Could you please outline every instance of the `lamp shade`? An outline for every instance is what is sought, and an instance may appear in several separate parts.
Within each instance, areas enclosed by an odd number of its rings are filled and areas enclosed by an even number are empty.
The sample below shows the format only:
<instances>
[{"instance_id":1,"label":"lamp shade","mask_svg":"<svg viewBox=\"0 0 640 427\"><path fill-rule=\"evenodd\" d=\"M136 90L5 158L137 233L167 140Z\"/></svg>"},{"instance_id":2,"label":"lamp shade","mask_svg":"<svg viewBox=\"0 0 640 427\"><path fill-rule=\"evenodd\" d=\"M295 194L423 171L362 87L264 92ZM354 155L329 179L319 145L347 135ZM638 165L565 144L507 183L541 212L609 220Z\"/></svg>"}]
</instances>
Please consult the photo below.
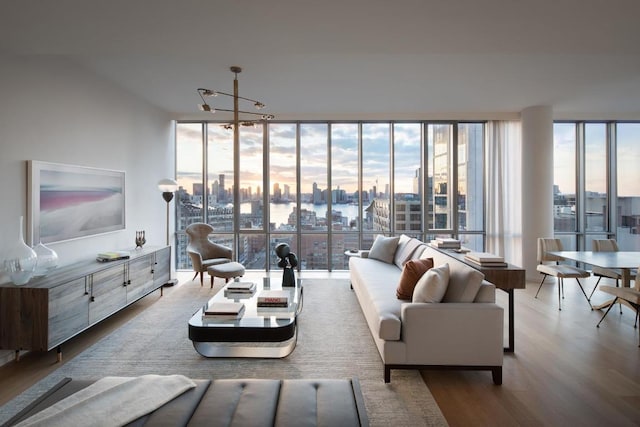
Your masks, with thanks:
<instances>
[{"instance_id":1,"label":"lamp shade","mask_svg":"<svg viewBox=\"0 0 640 427\"><path fill-rule=\"evenodd\" d=\"M171 179L163 179L158 182L158 188L163 192L172 192L176 191L178 187L178 183L175 180Z\"/></svg>"}]
</instances>

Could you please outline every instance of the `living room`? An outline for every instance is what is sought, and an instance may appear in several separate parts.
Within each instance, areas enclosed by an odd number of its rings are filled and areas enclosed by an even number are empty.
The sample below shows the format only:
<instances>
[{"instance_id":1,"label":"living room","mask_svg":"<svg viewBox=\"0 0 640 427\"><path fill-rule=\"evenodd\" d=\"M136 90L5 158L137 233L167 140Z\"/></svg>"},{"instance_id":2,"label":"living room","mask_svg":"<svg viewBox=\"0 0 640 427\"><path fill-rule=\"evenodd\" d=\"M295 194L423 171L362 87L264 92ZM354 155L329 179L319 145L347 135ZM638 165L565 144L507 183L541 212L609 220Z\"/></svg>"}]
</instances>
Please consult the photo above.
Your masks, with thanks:
<instances>
[{"instance_id":1,"label":"living room","mask_svg":"<svg viewBox=\"0 0 640 427\"><path fill-rule=\"evenodd\" d=\"M481 7L469 1L462 10L451 10L440 4L372 5L360 2L336 6L308 4L304 8L287 2L249 7L222 5L199 13L196 3L126 4L71 3L65 8L26 2L7 5L1 21L0 114L0 178L7 184L5 202L0 210L0 234L5 242L16 240L20 216L27 217L26 161L33 160L126 171L126 229L53 245L63 265L103 251L132 246L135 230L145 230L149 246L165 244L166 206L156 185L160 179L175 177L175 120L208 120L210 116L198 111L196 88L206 84L227 91L231 82L229 65L243 65L241 93L263 100L278 120L495 120L522 121L524 141L545 137L547 153L552 145L549 134L554 120L640 121L637 31L633 18L639 7L628 2L576 4L543 3L535 7L519 9L507 2L495 1ZM561 377L559 388L570 393L583 384L608 384L585 398L587 405L557 403L551 412L611 415L623 402L638 400L637 336L629 310L618 323L597 331L593 325L601 312L588 312L568 285L565 300L576 303L558 314L552 290L545 288L537 299L533 298L539 278L535 270L535 238L552 234L552 178L535 145L523 147L523 179L522 224L526 224L515 257L509 260L526 268L529 287L516 295L516 306L517 345L514 357L506 356L503 391L489 391L490 399L476 401L474 411L483 405L510 405L509 417L494 417L495 424L537 424L530 414L518 419L523 403L513 403L514 396L536 387L526 380L537 369L551 369L559 353L580 360L579 365L602 373L586 373L577 380ZM425 373L426 381L450 424L455 424L455 406L467 392L479 396L493 385L485 374L468 372ZM528 326L541 321L546 332L560 334L551 345ZM538 361L522 369L520 362L538 351ZM638 414L626 408L626 423L637 423ZM571 335L583 338L577 347L565 348L562 342L574 342ZM586 421L566 414L545 420ZM179 271L173 273L187 283L193 274ZM608 401L606 410L595 410L600 400ZM613 348L608 356L601 348L606 341ZM12 360L13 351L2 352L4 361ZM580 22L567 35L567 22ZM498 23L488 21L491 14L501 15ZM170 217L170 230L176 230L174 216ZM500 304L507 305L505 295L498 294ZM534 396L549 405L540 391ZM195 58L195 67L182 65ZM541 378L551 381L555 371ZM614 370L611 380L604 372Z\"/></svg>"}]
</instances>

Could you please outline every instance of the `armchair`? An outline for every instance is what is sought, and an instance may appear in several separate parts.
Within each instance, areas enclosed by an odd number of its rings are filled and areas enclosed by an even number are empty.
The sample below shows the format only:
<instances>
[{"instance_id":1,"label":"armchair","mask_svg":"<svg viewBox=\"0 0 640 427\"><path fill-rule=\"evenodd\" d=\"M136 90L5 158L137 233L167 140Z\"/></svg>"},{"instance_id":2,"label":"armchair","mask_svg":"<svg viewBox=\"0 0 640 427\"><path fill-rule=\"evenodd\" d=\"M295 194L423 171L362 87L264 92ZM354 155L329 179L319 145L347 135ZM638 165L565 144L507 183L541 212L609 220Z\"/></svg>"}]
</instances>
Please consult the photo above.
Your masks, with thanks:
<instances>
[{"instance_id":1,"label":"armchair","mask_svg":"<svg viewBox=\"0 0 640 427\"><path fill-rule=\"evenodd\" d=\"M193 280L199 273L201 286L203 286L203 275L209 266L220 264L227 263L232 261L232 249L222 245L209 241L208 237L213 231L213 227L205 223L195 223L188 226L185 231L189 238L189 242L186 250L191 260L195 273Z\"/></svg>"}]
</instances>

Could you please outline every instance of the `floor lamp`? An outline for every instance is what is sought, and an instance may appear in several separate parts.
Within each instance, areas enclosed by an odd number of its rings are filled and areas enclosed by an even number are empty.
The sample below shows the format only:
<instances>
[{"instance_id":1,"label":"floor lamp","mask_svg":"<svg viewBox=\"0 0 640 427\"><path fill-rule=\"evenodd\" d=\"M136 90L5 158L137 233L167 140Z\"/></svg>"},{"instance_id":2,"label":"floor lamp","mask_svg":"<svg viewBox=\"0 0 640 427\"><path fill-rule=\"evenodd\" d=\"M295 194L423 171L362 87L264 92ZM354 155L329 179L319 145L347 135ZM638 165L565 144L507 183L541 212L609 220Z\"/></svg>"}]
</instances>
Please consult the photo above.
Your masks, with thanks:
<instances>
[{"instance_id":1,"label":"floor lamp","mask_svg":"<svg viewBox=\"0 0 640 427\"><path fill-rule=\"evenodd\" d=\"M169 211L169 205L174 196L174 192L177 190L178 186L177 182L172 179L163 179L158 182L158 187L162 193L162 196L166 203L166 245L171 246L170 241L169 218L170 220ZM163 286L172 286L178 283L177 279L171 278L171 265L169 268L169 275L170 279Z\"/></svg>"}]
</instances>

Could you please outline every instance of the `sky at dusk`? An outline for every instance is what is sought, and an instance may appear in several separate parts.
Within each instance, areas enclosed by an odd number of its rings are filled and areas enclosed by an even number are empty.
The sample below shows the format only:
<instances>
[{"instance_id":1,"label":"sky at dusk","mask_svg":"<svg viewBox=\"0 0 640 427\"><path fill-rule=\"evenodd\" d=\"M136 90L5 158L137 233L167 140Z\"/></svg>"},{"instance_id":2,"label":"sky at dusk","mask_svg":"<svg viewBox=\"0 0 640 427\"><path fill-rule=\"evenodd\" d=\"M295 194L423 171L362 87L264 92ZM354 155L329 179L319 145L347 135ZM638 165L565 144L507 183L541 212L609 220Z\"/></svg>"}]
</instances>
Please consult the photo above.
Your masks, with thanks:
<instances>
[{"instance_id":1,"label":"sky at dusk","mask_svg":"<svg viewBox=\"0 0 640 427\"><path fill-rule=\"evenodd\" d=\"M358 123L333 123L330 136L327 123L303 123L300 127L300 172L302 193L311 193L313 182L317 183L320 190L326 189L328 164L327 141L331 138L331 171L332 187L352 193L357 190L358 176ZM394 156L394 180L396 193L413 193L413 179L420 166L421 127L419 123L362 123L363 190L368 190L377 185L378 192L384 192L389 180L391 163L390 144L393 131ZM268 186L270 194L276 182L284 192L284 185L289 185L292 194L296 193L296 125L292 123L271 123L269 133L269 173ZM620 123L617 127L618 192L620 196L640 196L640 123ZM194 184L202 181L202 145L201 124L180 123L177 130L179 144L177 167L179 184L191 193ZM575 194L576 154L575 125L571 123L555 123L554 128L554 182L563 194ZM585 128L585 187L587 191L606 193L606 125L602 123L586 123ZM263 148L262 126L241 128L240 172L241 188L251 188L254 195L259 187L264 192L263 175ZM208 125L208 143L209 185L218 179L219 174L225 174L225 188L230 189L233 183L233 132L213 123ZM428 126L427 138L433 138L432 126Z\"/></svg>"}]
</instances>

